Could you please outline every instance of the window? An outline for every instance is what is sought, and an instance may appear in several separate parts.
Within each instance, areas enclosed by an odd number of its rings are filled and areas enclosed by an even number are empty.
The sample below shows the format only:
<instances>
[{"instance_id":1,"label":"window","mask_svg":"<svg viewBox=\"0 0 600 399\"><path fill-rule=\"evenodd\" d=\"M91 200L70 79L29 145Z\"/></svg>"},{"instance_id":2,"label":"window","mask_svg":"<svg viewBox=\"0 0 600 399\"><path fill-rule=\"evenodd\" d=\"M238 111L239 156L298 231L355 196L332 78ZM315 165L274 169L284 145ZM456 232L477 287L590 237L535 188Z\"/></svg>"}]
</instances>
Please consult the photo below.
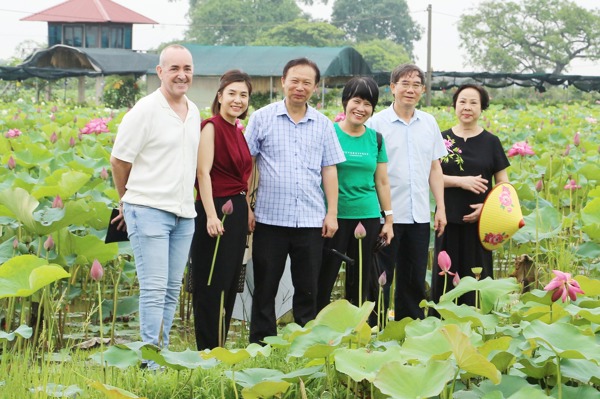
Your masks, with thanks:
<instances>
[{"instance_id":1,"label":"window","mask_svg":"<svg viewBox=\"0 0 600 399\"><path fill-rule=\"evenodd\" d=\"M83 25L63 25L64 34L63 39L63 44L75 47L83 47Z\"/></svg>"},{"instance_id":2,"label":"window","mask_svg":"<svg viewBox=\"0 0 600 399\"><path fill-rule=\"evenodd\" d=\"M98 48L100 43L99 42L99 26L95 25L88 25L86 26L85 47L88 48Z\"/></svg>"}]
</instances>

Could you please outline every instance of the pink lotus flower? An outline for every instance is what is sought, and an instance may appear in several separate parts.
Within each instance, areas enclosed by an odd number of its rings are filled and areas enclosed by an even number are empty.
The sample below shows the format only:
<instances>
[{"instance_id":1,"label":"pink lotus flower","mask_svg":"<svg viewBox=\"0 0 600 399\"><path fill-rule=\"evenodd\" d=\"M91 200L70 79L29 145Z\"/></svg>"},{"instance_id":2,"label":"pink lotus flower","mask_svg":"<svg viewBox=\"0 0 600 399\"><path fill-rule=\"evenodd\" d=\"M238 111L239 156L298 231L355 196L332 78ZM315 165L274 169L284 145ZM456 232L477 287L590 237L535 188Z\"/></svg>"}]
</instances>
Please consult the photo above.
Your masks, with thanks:
<instances>
[{"instance_id":1,"label":"pink lotus flower","mask_svg":"<svg viewBox=\"0 0 600 399\"><path fill-rule=\"evenodd\" d=\"M576 183L575 179L570 179L569 181L564 187L565 190L569 190L573 191L578 189L582 187Z\"/></svg>"},{"instance_id":2,"label":"pink lotus flower","mask_svg":"<svg viewBox=\"0 0 600 399\"><path fill-rule=\"evenodd\" d=\"M580 132L576 132L573 138L573 143L577 148L580 144Z\"/></svg>"},{"instance_id":3,"label":"pink lotus flower","mask_svg":"<svg viewBox=\"0 0 600 399\"><path fill-rule=\"evenodd\" d=\"M567 144L565 148L565 150L563 154L563 156L568 156L570 152L570 144Z\"/></svg>"},{"instance_id":4,"label":"pink lotus flower","mask_svg":"<svg viewBox=\"0 0 600 399\"><path fill-rule=\"evenodd\" d=\"M107 180L109 177L109 175L106 169L106 168L103 167L100 173L100 178L104 180Z\"/></svg>"},{"instance_id":5,"label":"pink lotus flower","mask_svg":"<svg viewBox=\"0 0 600 399\"><path fill-rule=\"evenodd\" d=\"M19 244L19 242L17 238L16 237L13 241L13 249L17 249Z\"/></svg>"},{"instance_id":6,"label":"pink lotus flower","mask_svg":"<svg viewBox=\"0 0 600 399\"><path fill-rule=\"evenodd\" d=\"M8 168L12 170L13 169L16 167L16 163L15 159L11 156L10 156L8 161L7 164Z\"/></svg>"},{"instance_id":7,"label":"pink lotus flower","mask_svg":"<svg viewBox=\"0 0 600 399\"><path fill-rule=\"evenodd\" d=\"M19 129L9 129L8 132L5 133L5 137L8 138L14 138L19 136L23 134L22 133Z\"/></svg>"},{"instance_id":8,"label":"pink lotus flower","mask_svg":"<svg viewBox=\"0 0 600 399\"><path fill-rule=\"evenodd\" d=\"M339 122L345 120L346 116L344 112L339 112L334 118L334 122Z\"/></svg>"},{"instance_id":9,"label":"pink lotus flower","mask_svg":"<svg viewBox=\"0 0 600 399\"><path fill-rule=\"evenodd\" d=\"M361 224L363 223L359 222L356 227L354 233L355 238L357 239L361 239L365 237L366 237L366 232L365 227Z\"/></svg>"},{"instance_id":10,"label":"pink lotus flower","mask_svg":"<svg viewBox=\"0 0 600 399\"><path fill-rule=\"evenodd\" d=\"M55 121L56 117L54 113L51 113L50 115L50 119L51 121Z\"/></svg>"},{"instance_id":11,"label":"pink lotus flower","mask_svg":"<svg viewBox=\"0 0 600 399\"><path fill-rule=\"evenodd\" d=\"M453 275L453 276L456 274L450 271L451 265L451 260L447 252L445 251L441 251L438 255L438 265L441 270L438 274L442 276L446 274Z\"/></svg>"},{"instance_id":12,"label":"pink lotus flower","mask_svg":"<svg viewBox=\"0 0 600 399\"><path fill-rule=\"evenodd\" d=\"M452 282L454 287L456 287L460 282L460 278L458 272L456 272L453 278Z\"/></svg>"},{"instance_id":13,"label":"pink lotus flower","mask_svg":"<svg viewBox=\"0 0 600 399\"><path fill-rule=\"evenodd\" d=\"M379 277L378 280L378 284L382 287L386 285L387 281L386 273L384 270Z\"/></svg>"},{"instance_id":14,"label":"pink lotus flower","mask_svg":"<svg viewBox=\"0 0 600 399\"><path fill-rule=\"evenodd\" d=\"M542 191L544 187L543 180L541 179L536 183L535 188L537 192L541 192Z\"/></svg>"},{"instance_id":15,"label":"pink lotus flower","mask_svg":"<svg viewBox=\"0 0 600 399\"><path fill-rule=\"evenodd\" d=\"M596 124L597 123L597 119L596 119L592 117L586 117L585 119L588 123L592 124ZM599 103L598 101L597 103Z\"/></svg>"},{"instance_id":16,"label":"pink lotus flower","mask_svg":"<svg viewBox=\"0 0 600 399\"><path fill-rule=\"evenodd\" d=\"M52 204L52 208L61 208L61 210L64 206L63 202L60 196L61 195L57 195L54 199Z\"/></svg>"},{"instance_id":17,"label":"pink lotus flower","mask_svg":"<svg viewBox=\"0 0 600 399\"><path fill-rule=\"evenodd\" d=\"M96 258L93 262L90 272L90 274L91 278L95 281L97 281L101 280L104 274L104 271L102 266L99 261Z\"/></svg>"},{"instance_id":18,"label":"pink lotus flower","mask_svg":"<svg viewBox=\"0 0 600 399\"><path fill-rule=\"evenodd\" d=\"M560 297L564 303L569 297L572 300L576 300L577 294L584 294L578 282L572 278L571 274L562 272L558 270L552 270L556 277L547 284L544 288L544 290L549 291L554 291L552 295L552 302L557 301Z\"/></svg>"},{"instance_id":19,"label":"pink lotus flower","mask_svg":"<svg viewBox=\"0 0 600 399\"><path fill-rule=\"evenodd\" d=\"M224 215L229 215L233 213L233 204L231 199L230 199L223 205L221 210Z\"/></svg>"},{"instance_id":20,"label":"pink lotus flower","mask_svg":"<svg viewBox=\"0 0 600 399\"><path fill-rule=\"evenodd\" d=\"M80 129L81 134L93 134L91 133L97 134L109 132L107 125L111 118L97 118L89 121L84 128Z\"/></svg>"},{"instance_id":21,"label":"pink lotus flower","mask_svg":"<svg viewBox=\"0 0 600 399\"><path fill-rule=\"evenodd\" d=\"M44 243L43 246L46 251L50 251L54 246L55 244L53 239L51 235L49 235L47 239Z\"/></svg>"},{"instance_id":22,"label":"pink lotus flower","mask_svg":"<svg viewBox=\"0 0 600 399\"><path fill-rule=\"evenodd\" d=\"M55 105L51 108L51 111L52 113L56 113L58 111L58 107Z\"/></svg>"},{"instance_id":23,"label":"pink lotus flower","mask_svg":"<svg viewBox=\"0 0 600 399\"><path fill-rule=\"evenodd\" d=\"M510 148L507 154L509 158L518 155L522 156L531 155L535 155L535 153L532 148L526 141L525 141L514 143L511 149Z\"/></svg>"},{"instance_id":24,"label":"pink lotus flower","mask_svg":"<svg viewBox=\"0 0 600 399\"><path fill-rule=\"evenodd\" d=\"M75 141L73 137L71 137L69 141L69 145L70 147L74 147L75 145Z\"/></svg>"},{"instance_id":25,"label":"pink lotus flower","mask_svg":"<svg viewBox=\"0 0 600 399\"><path fill-rule=\"evenodd\" d=\"M56 143L57 139L58 139L57 136L56 132L53 132L49 139L50 142L52 143Z\"/></svg>"}]
</instances>

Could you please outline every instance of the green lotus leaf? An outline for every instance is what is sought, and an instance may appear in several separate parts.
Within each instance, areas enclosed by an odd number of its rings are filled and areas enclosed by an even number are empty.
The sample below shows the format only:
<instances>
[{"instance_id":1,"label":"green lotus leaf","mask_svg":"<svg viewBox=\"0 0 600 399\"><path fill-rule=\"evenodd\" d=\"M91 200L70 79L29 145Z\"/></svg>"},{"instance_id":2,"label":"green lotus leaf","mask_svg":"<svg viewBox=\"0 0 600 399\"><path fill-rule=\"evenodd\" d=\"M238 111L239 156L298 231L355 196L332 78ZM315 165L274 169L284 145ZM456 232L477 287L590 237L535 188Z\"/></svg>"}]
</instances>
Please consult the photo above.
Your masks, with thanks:
<instances>
[{"instance_id":1,"label":"green lotus leaf","mask_svg":"<svg viewBox=\"0 0 600 399\"><path fill-rule=\"evenodd\" d=\"M307 367L300 369L294 370L281 376L282 380L292 383L298 383L302 377L311 378L325 376L321 371L323 368L322 364L317 366Z\"/></svg>"},{"instance_id":2,"label":"green lotus leaf","mask_svg":"<svg viewBox=\"0 0 600 399\"><path fill-rule=\"evenodd\" d=\"M599 166L593 163L589 162L583 165L577 172L579 173L577 174L583 175L587 180L591 180L600 181L600 168Z\"/></svg>"},{"instance_id":3,"label":"green lotus leaf","mask_svg":"<svg viewBox=\"0 0 600 399\"><path fill-rule=\"evenodd\" d=\"M439 331L439 329L436 329L420 335L406 337L402 350L404 358L411 360L417 360L424 363L433 358L436 359L447 359L451 354L452 349L449 343Z\"/></svg>"},{"instance_id":4,"label":"green lotus leaf","mask_svg":"<svg viewBox=\"0 0 600 399\"><path fill-rule=\"evenodd\" d=\"M104 393L109 399L121 399L125 398L142 399L147 399L138 396L130 392L123 389L106 384L104 384L98 381L89 381L88 385L93 388L100 392Z\"/></svg>"},{"instance_id":5,"label":"green lotus leaf","mask_svg":"<svg viewBox=\"0 0 600 399\"><path fill-rule=\"evenodd\" d=\"M600 308L596 307L597 308L583 308L572 303L570 303L563 309L572 316L578 316L591 322L596 324L600 324Z\"/></svg>"},{"instance_id":6,"label":"green lotus leaf","mask_svg":"<svg viewBox=\"0 0 600 399\"><path fill-rule=\"evenodd\" d=\"M15 254L15 250L13 247L13 242L17 236L13 236L0 244L0 265L2 264L13 257L16 253Z\"/></svg>"},{"instance_id":7,"label":"green lotus leaf","mask_svg":"<svg viewBox=\"0 0 600 399\"><path fill-rule=\"evenodd\" d=\"M395 341L402 342L405 338L406 334L405 333L406 326L413 320L409 318L404 319L399 321L389 321L386 325L384 329L378 336L378 340L383 341Z\"/></svg>"},{"instance_id":8,"label":"green lotus leaf","mask_svg":"<svg viewBox=\"0 0 600 399\"><path fill-rule=\"evenodd\" d=\"M502 373L506 373L513 366L517 359L517 355L509 352L503 351L497 353L491 358L490 362Z\"/></svg>"},{"instance_id":9,"label":"green lotus leaf","mask_svg":"<svg viewBox=\"0 0 600 399\"><path fill-rule=\"evenodd\" d=\"M23 338L28 339L32 336L33 332L32 328L26 325L22 325L17 328L17 329L10 333L8 333L4 331L0 331L0 340L5 339L9 341L13 341L16 337L17 335L22 337Z\"/></svg>"},{"instance_id":10,"label":"green lotus leaf","mask_svg":"<svg viewBox=\"0 0 600 399\"><path fill-rule=\"evenodd\" d=\"M589 235L591 239L595 240L596 242L600 242L600 197L597 197L587 203L585 207L580 212L582 220L584 224L582 230Z\"/></svg>"},{"instance_id":11,"label":"green lotus leaf","mask_svg":"<svg viewBox=\"0 0 600 399\"><path fill-rule=\"evenodd\" d=\"M30 195L28 192L21 188L15 188L0 192L0 202L4 207L0 209L0 216L9 216L19 221L31 232L36 232L38 224L33 217L33 213L39 204L36 198Z\"/></svg>"},{"instance_id":12,"label":"green lotus leaf","mask_svg":"<svg viewBox=\"0 0 600 399\"><path fill-rule=\"evenodd\" d=\"M493 398L493 397L517 399L530 399L547 399L546 393L536 385L529 384L525 378L508 375L504 375L500 384L494 384L489 380L484 380L480 385L473 388L473 392L475 393L477 398ZM491 396L493 395L500 395L498 396Z\"/></svg>"},{"instance_id":13,"label":"green lotus leaf","mask_svg":"<svg viewBox=\"0 0 600 399\"><path fill-rule=\"evenodd\" d=\"M552 293L544 290L535 289L522 295L520 299L522 303L535 302L544 305L549 306L552 302Z\"/></svg>"},{"instance_id":14,"label":"green lotus leaf","mask_svg":"<svg viewBox=\"0 0 600 399\"><path fill-rule=\"evenodd\" d=\"M577 249L576 254L581 257L591 259L595 259L600 257L600 244L595 242L588 241L581 244Z\"/></svg>"},{"instance_id":15,"label":"green lotus leaf","mask_svg":"<svg viewBox=\"0 0 600 399\"><path fill-rule=\"evenodd\" d=\"M349 332L345 334L335 330L325 325L316 325L306 334L297 337L292 343L290 347L289 356L295 357L316 358L324 358L328 356L341 344L342 340Z\"/></svg>"},{"instance_id":16,"label":"green lotus leaf","mask_svg":"<svg viewBox=\"0 0 600 399\"><path fill-rule=\"evenodd\" d=\"M497 316L489 314L481 314L478 310L471 306L463 305L458 306L453 301L446 301L436 304L433 302L428 302L428 305L438 311L442 318L446 320L455 320L459 322L471 322L474 327L483 327L487 329L493 328L499 324L499 321Z\"/></svg>"},{"instance_id":17,"label":"green lotus leaf","mask_svg":"<svg viewBox=\"0 0 600 399\"><path fill-rule=\"evenodd\" d=\"M43 185L41 185L32 191L32 195L37 198L48 197L54 197L59 194L63 200L70 198L76 193L77 193L82 186L88 182L91 177L90 175L76 171L73 171L65 169L59 169L46 178Z\"/></svg>"},{"instance_id":18,"label":"green lotus leaf","mask_svg":"<svg viewBox=\"0 0 600 399\"><path fill-rule=\"evenodd\" d=\"M96 259L103 264L118 257L118 243L105 244L104 241L93 235L89 234L85 236L76 235L66 230L61 230L58 235L60 239L58 249L60 255L67 256L74 254L78 254L80 263L86 263L91 264Z\"/></svg>"},{"instance_id":19,"label":"green lotus leaf","mask_svg":"<svg viewBox=\"0 0 600 399\"><path fill-rule=\"evenodd\" d=\"M580 285L586 296L591 297L596 297L600 296L600 279L591 279L583 275L579 275L574 278Z\"/></svg>"},{"instance_id":20,"label":"green lotus leaf","mask_svg":"<svg viewBox=\"0 0 600 399\"><path fill-rule=\"evenodd\" d=\"M559 322L550 324L547 324L537 320L533 320L523 331L524 338L534 340L543 345L548 345L552 351L556 351L561 358L582 359L589 359L600 363L600 345L598 345L594 336L585 335L576 327L568 323Z\"/></svg>"},{"instance_id":21,"label":"green lotus leaf","mask_svg":"<svg viewBox=\"0 0 600 399\"><path fill-rule=\"evenodd\" d=\"M438 361L433 360L429 362L424 366L408 366L396 361L386 363L377 374L373 383L382 393L396 399L409 399L434 397L440 394L447 384L454 376L454 369L450 362Z\"/></svg>"},{"instance_id":22,"label":"green lotus leaf","mask_svg":"<svg viewBox=\"0 0 600 399\"><path fill-rule=\"evenodd\" d=\"M224 374L230 379L235 379L235 382L243 387L251 387L263 381L284 381L280 378L285 374L282 371L264 368L248 368L243 370L234 372L227 370Z\"/></svg>"},{"instance_id":23,"label":"green lotus leaf","mask_svg":"<svg viewBox=\"0 0 600 399\"><path fill-rule=\"evenodd\" d=\"M139 296L140 295L136 294L131 296L120 296L117 301L117 305L116 316L119 317L128 316L132 314L137 313L139 309ZM113 303L114 305L114 300L104 300L102 303L102 311L104 315L112 314L114 308Z\"/></svg>"},{"instance_id":24,"label":"green lotus leaf","mask_svg":"<svg viewBox=\"0 0 600 399\"><path fill-rule=\"evenodd\" d=\"M256 344L250 344L246 349L242 348L228 349L220 347L213 348L212 350L200 352L200 356L205 359L209 359L214 358L226 364L233 365L241 362L252 357L256 357L259 353L266 357L270 355L271 348L268 346L263 346Z\"/></svg>"},{"instance_id":25,"label":"green lotus leaf","mask_svg":"<svg viewBox=\"0 0 600 399\"><path fill-rule=\"evenodd\" d=\"M528 242L534 242L536 241L555 237L560 232L561 228L562 214L553 207L549 206L541 208L524 217L525 226L512 236L512 240L520 244Z\"/></svg>"},{"instance_id":26,"label":"green lotus leaf","mask_svg":"<svg viewBox=\"0 0 600 399\"><path fill-rule=\"evenodd\" d=\"M556 375L556 365L552 359L544 359L540 361L534 361L533 359L523 358L517 361L518 365L517 369L526 375L535 379L542 379L546 377Z\"/></svg>"},{"instance_id":27,"label":"green lotus leaf","mask_svg":"<svg viewBox=\"0 0 600 399\"><path fill-rule=\"evenodd\" d=\"M567 386L563 384L562 389L562 399L598 399L598 389L592 386L585 385L581 385L576 387ZM558 387L554 387L550 393L550 397L555 398L559 398L558 391Z\"/></svg>"},{"instance_id":28,"label":"green lotus leaf","mask_svg":"<svg viewBox=\"0 0 600 399\"><path fill-rule=\"evenodd\" d=\"M26 146L26 148L14 151L15 157L20 165L30 168L41 165L46 164L51 161L54 157L53 153L49 151L45 148L40 145L30 144Z\"/></svg>"},{"instance_id":29,"label":"green lotus leaf","mask_svg":"<svg viewBox=\"0 0 600 399\"><path fill-rule=\"evenodd\" d=\"M509 293L519 291L521 287L514 278L492 279L488 277L482 280L478 280L469 276L462 277L459 284L452 290L441 297L439 302L451 301L467 292L478 290L481 300L481 309L484 314L490 313L499 302L502 299L506 300Z\"/></svg>"},{"instance_id":30,"label":"green lotus leaf","mask_svg":"<svg viewBox=\"0 0 600 399\"><path fill-rule=\"evenodd\" d=\"M199 367L206 369L216 366L219 363L213 359L206 360L201 357L199 351L193 351L188 348L184 351L180 352L173 352L167 349L164 349L160 352L165 362L163 365L178 371L186 369L194 370Z\"/></svg>"},{"instance_id":31,"label":"green lotus leaf","mask_svg":"<svg viewBox=\"0 0 600 399\"><path fill-rule=\"evenodd\" d=\"M385 363L392 361L399 361L403 359L402 353L399 347L395 347L384 351L373 351L366 348L351 349L345 348L340 348L334 351L335 366L336 370L349 376L355 381L359 381L366 380L372 383L378 372Z\"/></svg>"},{"instance_id":32,"label":"green lotus leaf","mask_svg":"<svg viewBox=\"0 0 600 399\"><path fill-rule=\"evenodd\" d=\"M442 333L451 345L453 353L458 365L461 369L473 374L483 376L489 379L496 384L500 383L501 375L497 368L483 356L482 356L472 344L468 336L462 332L458 326L453 324L449 324L441 328Z\"/></svg>"},{"instance_id":33,"label":"green lotus leaf","mask_svg":"<svg viewBox=\"0 0 600 399\"><path fill-rule=\"evenodd\" d=\"M60 398L75 398L83 393L83 390L76 385L65 386L60 384L48 383L43 386L40 386L36 388L31 388L30 391L36 393L36 397L38 397L37 393L42 392L49 397Z\"/></svg>"},{"instance_id":34,"label":"green lotus leaf","mask_svg":"<svg viewBox=\"0 0 600 399\"><path fill-rule=\"evenodd\" d=\"M117 346L111 346L101 354L99 351L89 357L97 363L102 365L102 360L108 366L116 367L123 370L138 364L140 357L136 352L129 349Z\"/></svg>"},{"instance_id":35,"label":"green lotus leaf","mask_svg":"<svg viewBox=\"0 0 600 399\"><path fill-rule=\"evenodd\" d=\"M253 399L268 398L281 395L286 392L291 384L285 381L264 381L258 383L254 386L242 389L242 397L245 399Z\"/></svg>"},{"instance_id":36,"label":"green lotus leaf","mask_svg":"<svg viewBox=\"0 0 600 399\"><path fill-rule=\"evenodd\" d=\"M50 264L45 260L32 255L22 255L13 258L4 263L0 268L0 298L13 297L28 297L40 289L56 281L71 276L61 266L54 264Z\"/></svg>"},{"instance_id":37,"label":"green lotus leaf","mask_svg":"<svg viewBox=\"0 0 600 399\"><path fill-rule=\"evenodd\" d=\"M323 309L319 313L315 319L315 324L326 326L335 331L345 333L349 330L360 331L361 327L365 324L374 307L374 302L365 301L360 308L356 307L344 299L335 301L328 305Z\"/></svg>"},{"instance_id":38,"label":"green lotus leaf","mask_svg":"<svg viewBox=\"0 0 600 399\"><path fill-rule=\"evenodd\" d=\"M584 384L588 384L592 383L598 385L600 382L600 365L592 361L585 359L561 359L561 373L563 377L578 381Z\"/></svg>"}]
</instances>

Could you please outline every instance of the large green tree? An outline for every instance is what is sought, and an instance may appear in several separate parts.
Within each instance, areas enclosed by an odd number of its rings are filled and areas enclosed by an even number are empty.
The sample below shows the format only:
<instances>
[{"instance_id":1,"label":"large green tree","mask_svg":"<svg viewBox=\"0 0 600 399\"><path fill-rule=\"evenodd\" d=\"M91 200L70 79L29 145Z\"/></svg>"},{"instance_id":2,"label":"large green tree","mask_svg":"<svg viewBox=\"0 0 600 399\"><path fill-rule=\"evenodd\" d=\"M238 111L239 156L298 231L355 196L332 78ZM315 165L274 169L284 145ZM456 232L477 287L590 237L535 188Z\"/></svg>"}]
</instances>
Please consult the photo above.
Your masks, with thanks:
<instances>
[{"instance_id":1,"label":"large green tree","mask_svg":"<svg viewBox=\"0 0 600 399\"><path fill-rule=\"evenodd\" d=\"M312 22L302 18L282 24L262 33L252 45L287 46L310 46L314 47L341 46L346 44L344 38L345 34L342 30L324 22Z\"/></svg>"},{"instance_id":2,"label":"large green tree","mask_svg":"<svg viewBox=\"0 0 600 399\"><path fill-rule=\"evenodd\" d=\"M373 72L381 72L379 71L391 72L397 65L405 63L412 62L411 57L403 46L386 39L375 39L375 40L360 42L352 45L363 57Z\"/></svg>"},{"instance_id":3,"label":"large green tree","mask_svg":"<svg viewBox=\"0 0 600 399\"><path fill-rule=\"evenodd\" d=\"M466 49L471 63L490 71L548 73L560 74L567 70L571 61L578 58L594 60L600 59L600 10L591 11L581 7L571 1L563 0L521 0L521 2L488 0L482 3L473 13L461 16L459 27L462 48Z\"/></svg>"},{"instance_id":4,"label":"large green tree","mask_svg":"<svg viewBox=\"0 0 600 399\"><path fill-rule=\"evenodd\" d=\"M350 40L357 42L379 39L388 39L403 46L412 56L414 42L419 40L421 36L421 28L410 16L408 5L405 0L335 0L332 15L332 24L342 29Z\"/></svg>"},{"instance_id":5,"label":"large green tree","mask_svg":"<svg viewBox=\"0 0 600 399\"><path fill-rule=\"evenodd\" d=\"M294 0L198 0L195 7L190 7L188 14L191 23L184 39L196 43L210 45L247 45L255 41L260 34L284 23L292 21L302 16L302 12Z\"/></svg>"}]
</instances>

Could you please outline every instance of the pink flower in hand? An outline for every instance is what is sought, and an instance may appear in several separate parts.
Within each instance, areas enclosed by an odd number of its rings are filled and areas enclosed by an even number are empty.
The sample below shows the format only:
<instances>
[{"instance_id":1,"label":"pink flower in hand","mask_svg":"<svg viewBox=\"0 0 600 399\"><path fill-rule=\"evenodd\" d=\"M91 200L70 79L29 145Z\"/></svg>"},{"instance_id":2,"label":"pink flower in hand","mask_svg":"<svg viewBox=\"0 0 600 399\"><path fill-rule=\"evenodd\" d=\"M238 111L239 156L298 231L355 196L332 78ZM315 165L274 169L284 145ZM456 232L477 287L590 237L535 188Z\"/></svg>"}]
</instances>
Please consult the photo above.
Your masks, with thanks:
<instances>
[{"instance_id":1,"label":"pink flower in hand","mask_svg":"<svg viewBox=\"0 0 600 399\"><path fill-rule=\"evenodd\" d=\"M337 114L334 119L334 122L339 122L345 120L346 116L344 112L341 112Z\"/></svg>"},{"instance_id":2,"label":"pink flower in hand","mask_svg":"<svg viewBox=\"0 0 600 399\"><path fill-rule=\"evenodd\" d=\"M535 153L532 148L526 141L525 141L514 143L511 149L509 149L508 153L508 157L512 157L518 155L523 156L521 157L528 155L535 155Z\"/></svg>"},{"instance_id":3,"label":"pink flower in hand","mask_svg":"<svg viewBox=\"0 0 600 399\"><path fill-rule=\"evenodd\" d=\"M564 303L569 297L572 301L576 299L577 294L584 294L578 282L572 278L570 273L565 273L558 270L552 270L556 277L552 280L551 280L549 284L544 287L544 290L549 291L554 291L552 295L552 302L557 301L560 297Z\"/></svg>"},{"instance_id":4,"label":"pink flower in hand","mask_svg":"<svg viewBox=\"0 0 600 399\"><path fill-rule=\"evenodd\" d=\"M440 276L447 274L455 276L454 275L456 274L450 271L451 265L451 260L449 256L446 251L441 251L438 255L438 265L441 270L439 273Z\"/></svg>"},{"instance_id":5,"label":"pink flower in hand","mask_svg":"<svg viewBox=\"0 0 600 399\"><path fill-rule=\"evenodd\" d=\"M96 258L93 263L91 268L90 273L91 278L95 281L98 281L102 279L104 272L103 268L99 261Z\"/></svg>"},{"instance_id":6,"label":"pink flower in hand","mask_svg":"<svg viewBox=\"0 0 600 399\"><path fill-rule=\"evenodd\" d=\"M366 231L364 227L361 222L359 222L355 229L354 234L356 239L362 239L362 238L366 237Z\"/></svg>"},{"instance_id":7,"label":"pink flower in hand","mask_svg":"<svg viewBox=\"0 0 600 399\"><path fill-rule=\"evenodd\" d=\"M230 198L224 205L223 205L221 210L224 215L229 215L233 213L233 204Z\"/></svg>"}]
</instances>

